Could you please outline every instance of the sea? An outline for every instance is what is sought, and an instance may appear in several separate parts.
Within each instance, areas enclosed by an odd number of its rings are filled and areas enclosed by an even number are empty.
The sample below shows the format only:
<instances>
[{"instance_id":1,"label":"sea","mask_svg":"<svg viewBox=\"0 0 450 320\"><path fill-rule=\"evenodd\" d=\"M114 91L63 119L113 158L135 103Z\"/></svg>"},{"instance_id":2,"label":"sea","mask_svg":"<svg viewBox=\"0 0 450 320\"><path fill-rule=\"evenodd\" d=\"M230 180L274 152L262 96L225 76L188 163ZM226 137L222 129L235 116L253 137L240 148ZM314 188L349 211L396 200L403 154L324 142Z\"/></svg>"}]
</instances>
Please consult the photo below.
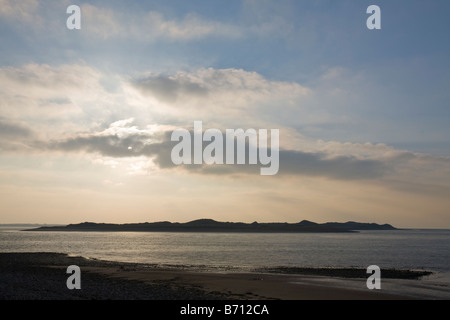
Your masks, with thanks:
<instances>
[{"instance_id":1,"label":"sea","mask_svg":"<svg viewBox=\"0 0 450 320\"><path fill-rule=\"evenodd\" d=\"M381 279L383 290L395 294L406 294L414 298L435 299L450 299L450 230L422 229L412 229L373 231L360 231L356 233L197 233L165 232L51 232L40 231L24 232L25 227L8 226L0 227L0 252L57 252L94 259L137 263L195 269L217 272L248 272L256 268L273 267L325 267L330 268L351 267L366 268L372 265L379 266L382 273L383 268L426 270L434 273L417 280ZM325 279L320 277L314 278L318 285L325 280L328 285L345 286L351 288L362 287L361 281L353 281L346 279Z\"/></svg>"}]
</instances>

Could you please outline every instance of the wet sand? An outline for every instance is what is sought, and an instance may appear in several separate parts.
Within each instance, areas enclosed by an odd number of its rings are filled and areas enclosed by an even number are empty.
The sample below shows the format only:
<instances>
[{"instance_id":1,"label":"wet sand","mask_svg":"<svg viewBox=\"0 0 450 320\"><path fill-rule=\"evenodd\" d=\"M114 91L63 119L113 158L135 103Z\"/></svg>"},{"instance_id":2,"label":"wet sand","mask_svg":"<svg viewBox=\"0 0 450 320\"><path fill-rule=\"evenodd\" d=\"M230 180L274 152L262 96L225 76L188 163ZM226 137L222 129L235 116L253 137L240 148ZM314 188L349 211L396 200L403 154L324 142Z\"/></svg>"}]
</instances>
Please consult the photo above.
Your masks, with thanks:
<instances>
[{"instance_id":1,"label":"wet sand","mask_svg":"<svg viewBox=\"0 0 450 320\"><path fill-rule=\"evenodd\" d=\"M93 260L56 253L0 253L0 299L5 300L150 300L378 300L411 299L405 296L394 295L379 291L367 290L364 278L357 279L351 278L352 281L360 281L361 290L338 287L327 282L330 277L290 273L262 272L209 272L179 268L172 268L141 264ZM69 276L65 271L69 265L78 265L81 270L81 290L69 290L66 285L66 281Z\"/></svg>"}]
</instances>

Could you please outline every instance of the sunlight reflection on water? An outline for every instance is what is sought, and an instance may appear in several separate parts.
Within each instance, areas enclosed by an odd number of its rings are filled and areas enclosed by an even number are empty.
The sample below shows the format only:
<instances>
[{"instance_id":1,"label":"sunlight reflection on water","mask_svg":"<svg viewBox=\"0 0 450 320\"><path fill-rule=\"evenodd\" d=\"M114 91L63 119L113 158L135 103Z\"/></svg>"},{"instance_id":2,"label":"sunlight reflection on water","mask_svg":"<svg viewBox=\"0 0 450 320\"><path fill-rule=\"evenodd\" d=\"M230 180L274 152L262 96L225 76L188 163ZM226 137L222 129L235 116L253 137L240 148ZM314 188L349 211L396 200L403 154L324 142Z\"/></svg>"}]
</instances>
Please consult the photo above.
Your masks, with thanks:
<instances>
[{"instance_id":1,"label":"sunlight reflection on water","mask_svg":"<svg viewBox=\"0 0 450 320\"><path fill-rule=\"evenodd\" d=\"M24 232L17 229L0 229L0 252L60 252L100 259L129 262L136 262L154 264L236 266L251 267L260 266L363 267L375 264L385 268L400 268L423 269L442 271L450 271L450 230L407 230L385 231L365 231L349 234L325 234L315 233L277 234L221 233L100 232Z\"/></svg>"}]
</instances>

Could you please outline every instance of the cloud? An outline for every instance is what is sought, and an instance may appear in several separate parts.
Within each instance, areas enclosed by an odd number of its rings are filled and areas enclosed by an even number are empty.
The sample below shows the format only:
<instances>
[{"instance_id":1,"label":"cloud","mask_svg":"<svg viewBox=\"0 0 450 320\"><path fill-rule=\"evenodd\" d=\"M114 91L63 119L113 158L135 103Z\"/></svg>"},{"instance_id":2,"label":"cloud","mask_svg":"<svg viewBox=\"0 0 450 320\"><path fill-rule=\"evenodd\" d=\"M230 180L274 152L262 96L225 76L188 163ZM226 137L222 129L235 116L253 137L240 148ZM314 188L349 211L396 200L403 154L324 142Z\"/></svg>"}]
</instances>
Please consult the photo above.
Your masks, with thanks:
<instances>
[{"instance_id":1,"label":"cloud","mask_svg":"<svg viewBox=\"0 0 450 320\"><path fill-rule=\"evenodd\" d=\"M14 120L32 122L34 127L45 126L34 131L43 133L51 131L51 134L80 132L105 127L116 120L133 117L141 125L152 123L175 123L179 125L188 125L197 120L201 120L219 128L247 127L274 128L304 128L303 124L316 127L324 123L323 118L330 124L341 124L341 118L327 116L328 105L319 106L319 101L311 105L311 100L320 97L320 91L294 82L270 80L255 72L232 68L224 69L204 68L189 72L181 71L171 74L142 74L128 77L104 72L82 63L76 64L51 66L44 64L29 64L18 67L0 67L0 103L4 106L0 110L0 116ZM318 136L328 129L320 126L320 132L314 132Z\"/></svg>"},{"instance_id":2,"label":"cloud","mask_svg":"<svg viewBox=\"0 0 450 320\"><path fill-rule=\"evenodd\" d=\"M17 123L12 123L5 120L0 119L0 138L6 138L8 139L12 137L28 137L30 136L32 131L27 127L24 125Z\"/></svg>"},{"instance_id":3,"label":"cloud","mask_svg":"<svg viewBox=\"0 0 450 320\"><path fill-rule=\"evenodd\" d=\"M79 134L65 139L53 139L46 141L35 141L34 146L37 150L72 152L85 152L113 158L148 157L164 157L167 152L170 156L170 150L168 149L171 145L169 131L166 131L168 126L148 126L144 130L130 124L134 121L132 118L114 122L106 129L100 132Z\"/></svg>"},{"instance_id":4,"label":"cloud","mask_svg":"<svg viewBox=\"0 0 450 320\"><path fill-rule=\"evenodd\" d=\"M36 17L37 11L39 4L37 0L24 0L20 1L10 0L0 0L0 16L8 19L21 21L27 23L36 23Z\"/></svg>"},{"instance_id":5,"label":"cloud","mask_svg":"<svg viewBox=\"0 0 450 320\"><path fill-rule=\"evenodd\" d=\"M87 132L106 127L117 119L124 119L133 117L144 123L153 122L152 115L157 113L151 111L156 107L149 98L145 98L122 77L115 74L109 74L90 67L85 64L78 64L51 66L46 64L28 64L20 67L0 67L0 118L10 122L26 124L43 139L48 139L54 136L68 135L79 132Z\"/></svg>"},{"instance_id":6,"label":"cloud","mask_svg":"<svg viewBox=\"0 0 450 320\"><path fill-rule=\"evenodd\" d=\"M52 141L44 146L49 150L69 152L83 152L94 153L113 158L147 157L152 158L155 164L162 169L181 169L192 173L221 175L226 174L259 174L260 165L192 165L174 166L171 157L171 151L178 142L171 141L171 131L161 130L151 132L131 125L132 118L113 123L109 128L99 133L79 135L68 139ZM354 156L335 156L323 153L304 152L292 150L280 150L280 175L295 175L318 176L341 180L372 179L380 178L389 171L389 164L377 159L359 159Z\"/></svg>"},{"instance_id":7,"label":"cloud","mask_svg":"<svg viewBox=\"0 0 450 320\"><path fill-rule=\"evenodd\" d=\"M309 153L298 151L280 150L280 173L303 174L311 176L325 176L331 178L343 180L367 179L382 178L390 169L387 163L377 159L359 159L354 156L332 156L320 153Z\"/></svg>"},{"instance_id":8,"label":"cloud","mask_svg":"<svg viewBox=\"0 0 450 320\"><path fill-rule=\"evenodd\" d=\"M23 37L19 40L32 41L36 41L41 44L48 37L52 38L52 45L57 37L63 37L66 25L65 23L68 16L65 9L72 4L70 0L52 1L30 0L23 0L19 1L13 0L0 0L0 18L9 25L9 27L20 32L13 35L17 37L20 33Z\"/></svg>"},{"instance_id":9,"label":"cloud","mask_svg":"<svg viewBox=\"0 0 450 320\"><path fill-rule=\"evenodd\" d=\"M104 39L115 38L124 38L147 42L150 41L189 41L202 39L208 37L220 37L233 39L243 37L240 28L234 25L206 19L195 13L186 13L183 18L173 19L167 18L161 12L151 11L139 14L133 13L133 16L129 13L108 8L97 7L90 4L82 4L81 9L83 16L86 33L89 37L95 37Z\"/></svg>"},{"instance_id":10,"label":"cloud","mask_svg":"<svg viewBox=\"0 0 450 320\"><path fill-rule=\"evenodd\" d=\"M81 39L96 40L126 40L140 43L165 42L185 42L209 39L243 40L256 37L266 37L270 36L283 37L289 29L290 33L294 30L292 24L286 20L283 14L274 14L273 10L267 11L263 16L259 15L258 19L252 19L256 16L254 13L239 15L231 20L220 20L217 15L213 18L199 14L196 6L189 5L185 8L166 10L134 10L134 6L125 7L114 3L104 6L88 3L80 4L82 27L80 33ZM75 4L68 0L52 2L33 0L0 0L0 16L10 23L13 28L35 33L39 29L40 38L65 37L65 23L67 18L66 7Z\"/></svg>"},{"instance_id":11,"label":"cloud","mask_svg":"<svg viewBox=\"0 0 450 320\"><path fill-rule=\"evenodd\" d=\"M17 152L22 151L28 149L27 141L34 137L34 132L27 126L21 123L0 118L0 149L3 153L10 152Z\"/></svg>"},{"instance_id":12,"label":"cloud","mask_svg":"<svg viewBox=\"0 0 450 320\"><path fill-rule=\"evenodd\" d=\"M163 88L171 93L178 94L181 88L186 94L196 94L201 93L204 95L207 93L219 94L223 92L232 92L239 93L244 92L248 94L252 91L257 95L263 95L265 98L273 94L280 96L286 94L290 96L310 94L310 89L304 87L297 83L292 82L272 81L255 72L232 68L226 69L203 68L193 72L179 72L174 75L150 75L139 78L134 81L135 86L150 93L154 93ZM164 88L165 84L169 84L168 88Z\"/></svg>"},{"instance_id":13,"label":"cloud","mask_svg":"<svg viewBox=\"0 0 450 320\"><path fill-rule=\"evenodd\" d=\"M270 80L255 72L251 72L240 69L201 69L191 72L178 72L172 75L158 74L147 74L128 77L106 73L82 63L66 65L29 64L18 67L0 67L0 117L7 119L32 123L37 132L53 135L80 132L107 127L111 123L118 119L134 118L141 125L152 123L172 123L188 125L196 120L211 121L216 127L249 126L270 127L281 126L280 115L296 113L302 101L310 95L311 90L297 83Z\"/></svg>"},{"instance_id":14,"label":"cloud","mask_svg":"<svg viewBox=\"0 0 450 320\"><path fill-rule=\"evenodd\" d=\"M145 157L152 160L159 169L172 169L201 174L246 174L259 171L260 166L194 166L174 167L169 155L174 145L170 140L170 132L178 127L189 128L195 120L202 120L207 128L217 128L223 132L227 128L256 128L279 129L282 134L280 142L280 176L290 175L299 176L303 175L341 179L378 179L388 177L404 180L442 181L444 185L448 184L448 175L439 172L448 172L448 159L442 159L438 161L436 157L420 155L381 144L343 142L315 140L302 135L300 131L285 123L285 118L302 120L303 116L316 111L303 107L311 95L318 96L318 92L294 82L272 81L257 73L238 69L201 69L191 72L178 72L172 75L156 74L146 74L128 78L102 72L86 65L65 65L55 66L31 64L20 67L0 67L0 121L2 137L2 151L33 150L95 154L105 157L118 158L130 158ZM338 77L342 70L335 70L325 77Z\"/></svg>"},{"instance_id":15,"label":"cloud","mask_svg":"<svg viewBox=\"0 0 450 320\"><path fill-rule=\"evenodd\" d=\"M158 99L165 102L170 103L176 102L180 98L184 96L204 96L208 94L208 89L202 84L183 77L174 77L158 75L157 76L151 77L135 82L136 87L146 94L152 95Z\"/></svg>"},{"instance_id":16,"label":"cloud","mask_svg":"<svg viewBox=\"0 0 450 320\"><path fill-rule=\"evenodd\" d=\"M192 72L179 72L173 75L157 74L144 75L136 78L132 81L132 85L147 97L153 98L166 105L168 110L191 123L196 120L210 121L221 126L241 126L250 124L254 126L278 126L283 125L278 121L281 115L297 112L303 101L311 95L311 89L294 82L275 81L267 79L258 73L239 69L225 69L203 68Z\"/></svg>"}]
</instances>

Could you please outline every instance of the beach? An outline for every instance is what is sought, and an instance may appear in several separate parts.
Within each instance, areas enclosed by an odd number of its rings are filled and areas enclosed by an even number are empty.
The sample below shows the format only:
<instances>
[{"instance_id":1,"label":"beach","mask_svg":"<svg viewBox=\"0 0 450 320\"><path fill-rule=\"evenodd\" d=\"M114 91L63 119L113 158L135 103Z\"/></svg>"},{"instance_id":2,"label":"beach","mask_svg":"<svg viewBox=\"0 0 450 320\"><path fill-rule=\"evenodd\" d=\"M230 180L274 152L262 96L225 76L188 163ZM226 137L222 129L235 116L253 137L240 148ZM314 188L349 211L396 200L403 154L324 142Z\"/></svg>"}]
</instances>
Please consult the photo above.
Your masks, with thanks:
<instances>
[{"instance_id":1,"label":"beach","mask_svg":"<svg viewBox=\"0 0 450 320\"><path fill-rule=\"evenodd\" d=\"M361 289L341 287L330 285L331 276L325 274L321 275L302 274L300 269L297 273L279 272L221 272L202 271L180 267L163 267L154 265L97 260L71 256L61 253L0 253L0 300L7 300L382 300L411 299L406 296L390 294L379 290L368 290L365 286L365 279L358 276L352 277L351 270L346 270L347 278L339 278L342 283L349 281L361 283ZM66 272L69 265L76 265L80 267L81 275L81 289L68 290L66 283L69 276Z\"/></svg>"}]
</instances>

